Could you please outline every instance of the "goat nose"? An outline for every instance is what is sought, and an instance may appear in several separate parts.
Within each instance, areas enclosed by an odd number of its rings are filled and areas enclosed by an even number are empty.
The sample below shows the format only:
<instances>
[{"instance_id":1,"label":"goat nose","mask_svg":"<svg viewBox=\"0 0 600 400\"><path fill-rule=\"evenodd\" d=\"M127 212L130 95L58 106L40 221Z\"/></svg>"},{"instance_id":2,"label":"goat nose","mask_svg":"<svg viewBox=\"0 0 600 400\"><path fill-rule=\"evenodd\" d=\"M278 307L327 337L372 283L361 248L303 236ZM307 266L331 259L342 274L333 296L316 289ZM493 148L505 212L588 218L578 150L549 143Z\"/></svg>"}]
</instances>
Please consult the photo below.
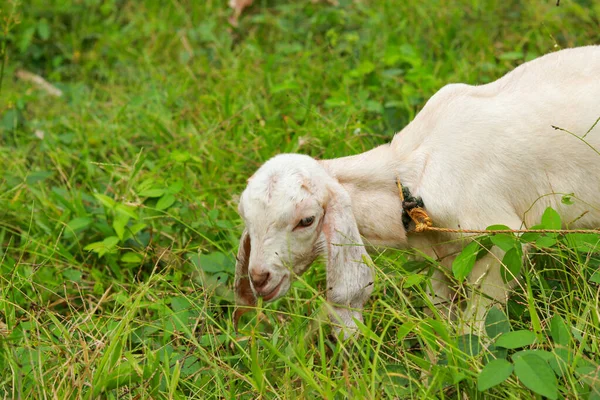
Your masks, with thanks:
<instances>
[{"instance_id":1,"label":"goat nose","mask_svg":"<svg viewBox=\"0 0 600 400\"><path fill-rule=\"evenodd\" d=\"M269 280L270 276L270 272L269 272L265 270L255 270L249 273L254 287L257 291L260 291L266 285Z\"/></svg>"}]
</instances>

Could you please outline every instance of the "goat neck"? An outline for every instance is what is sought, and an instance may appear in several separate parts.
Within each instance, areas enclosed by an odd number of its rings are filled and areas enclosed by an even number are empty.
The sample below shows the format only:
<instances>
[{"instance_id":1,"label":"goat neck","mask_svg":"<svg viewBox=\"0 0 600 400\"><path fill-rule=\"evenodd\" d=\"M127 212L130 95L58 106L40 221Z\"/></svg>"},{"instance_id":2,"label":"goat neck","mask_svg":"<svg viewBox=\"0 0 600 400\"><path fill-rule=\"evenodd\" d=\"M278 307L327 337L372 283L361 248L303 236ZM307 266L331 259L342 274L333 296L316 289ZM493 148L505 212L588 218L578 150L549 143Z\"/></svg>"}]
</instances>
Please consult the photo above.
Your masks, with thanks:
<instances>
[{"instance_id":1,"label":"goat neck","mask_svg":"<svg viewBox=\"0 0 600 400\"><path fill-rule=\"evenodd\" d=\"M398 159L393 155L392 148L388 145L383 145L367 152L352 156L319 161L332 178L337 180L350 197L353 212L361 235L365 238L367 243L372 245L397 247L402 246L406 243L406 234L402 222L402 206L398 193L396 182L400 169Z\"/></svg>"}]
</instances>

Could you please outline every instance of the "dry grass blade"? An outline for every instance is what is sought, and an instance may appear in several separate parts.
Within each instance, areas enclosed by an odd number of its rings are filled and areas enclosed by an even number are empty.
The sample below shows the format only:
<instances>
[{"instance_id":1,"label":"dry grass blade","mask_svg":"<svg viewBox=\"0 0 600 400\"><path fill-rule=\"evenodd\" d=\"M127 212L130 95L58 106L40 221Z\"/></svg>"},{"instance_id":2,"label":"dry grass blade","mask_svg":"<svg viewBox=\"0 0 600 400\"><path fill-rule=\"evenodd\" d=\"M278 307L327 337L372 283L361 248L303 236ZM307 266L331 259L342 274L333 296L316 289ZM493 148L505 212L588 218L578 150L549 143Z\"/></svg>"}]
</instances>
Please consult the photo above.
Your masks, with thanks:
<instances>
[{"instance_id":1,"label":"dry grass blade","mask_svg":"<svg viewBox=\"0 0 600 400\"><path fill-rule=\"evenodd\" d=\"M39 88L47 93L52 96L59 97L63 96L63 92L47 81L42 77L36 74L23 70L17 70L15 74L18 78L26 82L30 82L34 84Z\"/></svg>"}]
</instances>

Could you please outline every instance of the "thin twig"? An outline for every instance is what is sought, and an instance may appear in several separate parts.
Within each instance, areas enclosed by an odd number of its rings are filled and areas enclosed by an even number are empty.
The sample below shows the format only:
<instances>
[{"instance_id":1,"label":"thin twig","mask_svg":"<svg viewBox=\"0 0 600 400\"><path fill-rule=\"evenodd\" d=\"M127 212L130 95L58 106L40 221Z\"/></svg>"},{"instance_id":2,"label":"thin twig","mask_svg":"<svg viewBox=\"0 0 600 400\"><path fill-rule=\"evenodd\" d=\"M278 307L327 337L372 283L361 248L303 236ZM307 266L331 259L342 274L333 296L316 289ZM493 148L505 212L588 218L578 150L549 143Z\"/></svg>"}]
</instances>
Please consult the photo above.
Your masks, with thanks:
<instances>
[{"instance_id":1,"label":"thin twig","mask_svg":"<svg viewBox=\"0 0 600 400\"><path fill-rule=\"evenodd\" d=\"M594 128L598 123L600 121L600 117L598 117L598 118L588 131L581 137L584 138L594 129Z\"/></svg>"},{"instance_id":2,"label":"thin twig","mask_svg":"<svg viewBox=\"0 0 600 400\"><path fill-rule=\"evenodd\" d=\"M600 152L583 138L585 135L582 137L579 136L574 133L567 130L559 127L557 126L551 125L555 130L559 130L567 133L573 136L581 141L600 156Z\"/></svg>"}]
</instances>

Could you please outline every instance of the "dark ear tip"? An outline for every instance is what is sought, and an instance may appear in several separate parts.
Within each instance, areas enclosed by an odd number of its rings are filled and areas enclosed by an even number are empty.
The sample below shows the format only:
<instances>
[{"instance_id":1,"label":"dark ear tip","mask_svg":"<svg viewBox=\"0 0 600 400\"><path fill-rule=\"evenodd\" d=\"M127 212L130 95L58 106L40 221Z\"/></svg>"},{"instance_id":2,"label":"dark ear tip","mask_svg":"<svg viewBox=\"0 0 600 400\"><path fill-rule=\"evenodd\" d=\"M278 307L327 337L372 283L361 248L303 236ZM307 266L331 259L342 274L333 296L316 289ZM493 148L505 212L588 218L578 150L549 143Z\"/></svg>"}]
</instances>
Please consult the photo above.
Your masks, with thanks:
<instances>
[{"instance_id":1,"label":"dark ear tip","mask_svg":"<svg viewBox=\"0 0 600 400\"><path fill-rule=\"evenodd\" d=\"M233 327L235 332L237 333L238 331L238 326L239 320L241 317L241 313L238 312L240 311L239 309L235 309L232 316Z\"/></svg>"},{"instance_id":2,"label":"dark ear tip","mask_svg":"<svg viewBox=\"0 0 600 400\"><path fill-rule=\"evenodd\" d=\"M232 314L232 318L235 331L237 332L239 320L243 314L252 310L252 306L256 305L256 299L250 285L250 282L248 276L248 260L250 255L251 245L250 236L245 228L240 239L240 243L236 259L236 266L234 286L234 293L236 308Z\"/></svg>"},{"instance_id":3,"label":"dark ear tip","mask_svg":"<svg viewBox=\"0 0 600 400\"><path fill-rule=\"evenodd\" d=\"M246 313L251 311L252 310L246 307L237 307L234 311L232 317L233 326L236 333L238 332L238 327L239 321L242 315Z\"/></svg>"}]
</instances>

